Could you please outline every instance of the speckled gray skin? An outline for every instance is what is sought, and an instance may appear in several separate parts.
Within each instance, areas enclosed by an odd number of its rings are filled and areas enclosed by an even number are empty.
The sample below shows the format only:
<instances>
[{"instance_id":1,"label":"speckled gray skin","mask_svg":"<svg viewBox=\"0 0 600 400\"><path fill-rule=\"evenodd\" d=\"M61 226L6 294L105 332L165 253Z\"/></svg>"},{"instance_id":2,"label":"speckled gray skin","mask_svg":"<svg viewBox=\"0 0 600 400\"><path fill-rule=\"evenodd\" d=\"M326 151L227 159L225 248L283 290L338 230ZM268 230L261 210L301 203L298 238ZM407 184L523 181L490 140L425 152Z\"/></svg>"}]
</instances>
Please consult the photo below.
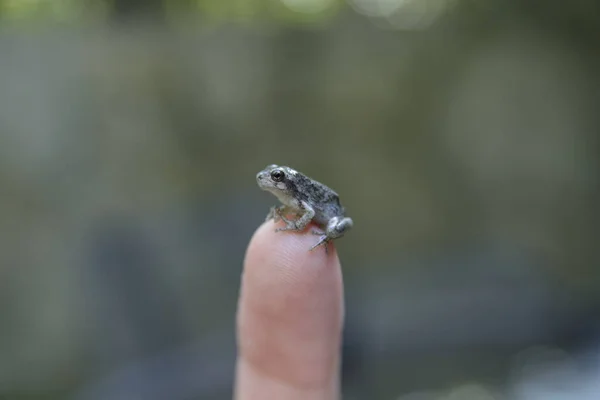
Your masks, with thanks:
<instances>
[{"instance_id":1,"label":"speckled gray skin","mask_svg":"<svg viewBox=\"0 0 600 400\"><path fill-rule=\"evenodd\" d=\"M273 206L267 216L266 220L272 219L276 222L282 219L286 224L285 228L276 228L276 232L292 230L302 231L312 220L322 231L312 230L313 234L320 235L320 239L310 250L322 245L327 249L327 244L331 241L342 237L353 225L352 219L345 216L345 209L340 203L338 194L328 187L287 166L270 165L256 175L258 187L273 194L281 201L282 205L278 206ZM297 219L293 220L285 218L290 214L296 215Z\"/></svg>"}]
</instances>

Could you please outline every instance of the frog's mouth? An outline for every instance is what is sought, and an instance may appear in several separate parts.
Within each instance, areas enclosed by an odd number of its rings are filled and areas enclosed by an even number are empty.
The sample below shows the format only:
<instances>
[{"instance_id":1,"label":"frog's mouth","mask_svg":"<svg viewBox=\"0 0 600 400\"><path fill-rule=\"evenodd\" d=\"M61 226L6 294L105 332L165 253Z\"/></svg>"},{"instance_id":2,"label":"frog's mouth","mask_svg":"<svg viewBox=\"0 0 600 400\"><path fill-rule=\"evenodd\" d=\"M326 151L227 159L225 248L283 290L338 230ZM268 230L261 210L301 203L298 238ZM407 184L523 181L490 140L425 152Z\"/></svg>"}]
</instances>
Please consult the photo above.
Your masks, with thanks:
<instances>
[{"instance_id":1,"label":"frog's mouth","mask_svg":"<svg viewBox=\"0 0 600 400\"><path fill-rule=\"evenodd\" d=\"M268 175L265 171L261 171L256 175L256 179L258 184L261 189L266 190L267 190L274 185L273 184L270 179Z\"/></svg>"}]
</instances>

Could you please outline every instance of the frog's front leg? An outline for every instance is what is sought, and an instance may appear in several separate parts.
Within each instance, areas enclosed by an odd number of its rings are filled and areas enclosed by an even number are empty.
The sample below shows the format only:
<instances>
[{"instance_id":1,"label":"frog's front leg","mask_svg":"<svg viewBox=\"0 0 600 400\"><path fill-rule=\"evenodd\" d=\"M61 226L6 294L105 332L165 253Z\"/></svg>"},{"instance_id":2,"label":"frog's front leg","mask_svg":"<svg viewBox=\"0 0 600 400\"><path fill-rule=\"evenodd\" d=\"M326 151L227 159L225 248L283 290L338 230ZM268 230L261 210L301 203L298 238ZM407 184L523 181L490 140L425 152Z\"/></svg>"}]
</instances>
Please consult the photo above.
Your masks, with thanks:
<instances>
[{"instance_id":1,"label":"frog's front leg","mask_svg":"<svg viewBox=\"0 0 600 400\"><path fill-rule=\"evenodd\" d=\"M276 224L279 220L283 220L287 225L293 222L286 217L289 213L290 214L298 215L297 212L288 206L282 205L278 206L273 206L267 216L265 221L269 221L271 218Z\"/></svg>"},{"instance_id":2,"label":"frog's front leg","mask_svg":"<svg viewBox=\"0 0 600 400\"><path fill-rule=\"evenodd\" d=\"M272 219L275 221L273 222L278 222L281 218L281 214L284 213L285 206L283 205L279 205L281 206L271 206L270 210L265 219L265 221L268 221Z\"/></svg>"},{"instance_id":3,"label":"frog's front leg","mask_svg":"<svg viewBox=\"0 0 600 400\"><path fill-rule=\"evenodd\" d=\"M313 208L306 202L302 202L301 207L304 212L302 214L298 213L300 216L299 218L293 221L287 219L280 214L281 219L286 222L286 226L282 228L277 228L276 232L292 230L296 230L299 231L304 229L310 222L314 216L315 212Z\"/></svg>"},{"instance_id":4,"label":"frog's front leg","mask_svg":"<svg viewBox=\"0 0 600 400\"><path fill-rule=\"evenodd\" d=\"M326 244L331 241L335 239L341 238L346 232L352 228L353 222L351 218L347 217L332 217L329 221L323 235L320 239L310 250L312 250L321 245Z\"/></svg>"}]
</instances>

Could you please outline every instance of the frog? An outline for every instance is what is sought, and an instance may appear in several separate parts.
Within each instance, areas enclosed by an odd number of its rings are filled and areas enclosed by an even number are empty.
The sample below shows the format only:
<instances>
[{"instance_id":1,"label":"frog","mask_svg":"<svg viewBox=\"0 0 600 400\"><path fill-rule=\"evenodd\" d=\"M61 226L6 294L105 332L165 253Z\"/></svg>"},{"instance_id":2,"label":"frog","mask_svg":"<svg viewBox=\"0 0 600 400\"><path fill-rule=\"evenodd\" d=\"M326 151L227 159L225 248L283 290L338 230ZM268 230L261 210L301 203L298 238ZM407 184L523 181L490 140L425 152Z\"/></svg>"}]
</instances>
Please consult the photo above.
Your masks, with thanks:
<instances>
[{"instance_id":1,"label":"frog","mask_svg":"<svg viewBox=\"0 0 600 400\"><path fill-rule=\"evenodd\" d=\"M276 228L275 232L292 231L303 231L311 222L319 228L311 230L312 234L320 236L319 240L308 250L311 251L322 245L327 249L329 243L344 236L354 225L353 220L346 216L346 209L340 204L339 196L334 190L290 167L271 164L256 174L256 178L259 188L275 195L281 204L271 208L265 220L277 222L281 220L285 223L284 227ZM291 214L296 219L288 219Z\"/></svg>"}]
</instances>

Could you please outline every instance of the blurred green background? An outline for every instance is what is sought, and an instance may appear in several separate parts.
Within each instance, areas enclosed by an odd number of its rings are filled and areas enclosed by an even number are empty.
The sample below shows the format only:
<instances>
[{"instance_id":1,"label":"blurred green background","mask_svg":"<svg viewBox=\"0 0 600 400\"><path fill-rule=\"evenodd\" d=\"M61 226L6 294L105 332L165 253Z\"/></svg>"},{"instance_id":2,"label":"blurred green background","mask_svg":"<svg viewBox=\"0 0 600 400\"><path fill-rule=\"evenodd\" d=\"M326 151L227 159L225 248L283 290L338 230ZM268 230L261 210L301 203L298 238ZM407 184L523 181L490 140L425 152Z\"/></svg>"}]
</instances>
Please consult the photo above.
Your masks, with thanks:
<instances>
[{"instance_id":1,"label":"blurred green background","mask_svg":"<svg viewBox=\"0 0 600 400\"><path fill-rule=\"evenodd\" d=\"M600 290L599 205L600 3L594 1L520 0L0 0L0 399L137 400L230 399L235 354L234 317L245 245L276 199L256 188L255 173L270 163L289 165L335 188L356 225L337 245L345 272L347 310L343 370L344 399L453 400L600 399Z\"/></svg>"}]
</instances>

